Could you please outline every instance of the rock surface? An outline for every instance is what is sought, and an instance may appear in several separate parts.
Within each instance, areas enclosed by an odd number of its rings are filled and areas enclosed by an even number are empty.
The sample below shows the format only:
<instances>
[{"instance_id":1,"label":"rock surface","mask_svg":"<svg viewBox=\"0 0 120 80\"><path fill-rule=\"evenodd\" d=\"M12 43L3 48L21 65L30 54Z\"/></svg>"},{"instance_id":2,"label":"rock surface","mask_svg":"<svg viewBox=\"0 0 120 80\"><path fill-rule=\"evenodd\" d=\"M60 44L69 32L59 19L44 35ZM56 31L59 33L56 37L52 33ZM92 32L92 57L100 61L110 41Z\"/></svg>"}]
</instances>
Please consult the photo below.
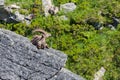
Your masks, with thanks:
<instances>
[{"instance_id":1,"label":"rock surface","mask_svg":"<svg viewBox=\"0 0 120 80\"><path fill-rule=\"evenodd\" d=\"M0 0L0 6L4 6L4 0Z\"/></svg>"},{"instance_id":2,"label":"rock surface","mask_svg":"<svg viewBox=\"0 0 120 80\"><path fill-rule=\"evenodd\" d=\"M52 15L54 15L59 11L58 7L56 7L52 4L52 0L42 0L42 7L44 11L44 14L46 17L51 14Z\"/></svg>"},{"instance_id":3,"label":"rock surface","mask_svg":"<svg viewBox=\"0 0 120 80\"><path fill-rule=\"evenodd\" d=\"M63 53L57 50L51 49L43 49L45 50L39 49L39 50L33 45L31 43L28 39L24 37L7 30L1 29L0 30L0 80L86 80L81 77L75 74L64 68L63 68L67 59L67 56Z\"/></svg>"},{"instance_id":4,"label":"rock surface","mask_svg":"<svg viewBox=\"0 0 120 80\"><path fill-rule=\"evenodd\" d=\"M65 3L67 4L63 4L60 6L60 10L63 10L65 13L68 12L74 11L76 9L76 5L73 3Z\"/></svg>"},{"instance_id":5,"label":"rock surface","mask_svg":"<svg viewBox=\"0 0 120 80\"><path fill-rule=\"evenodd\" d=\"M6 22L9 23L16 23L23 22L24 23L25 21L28 26L30 24L32 19L32 15L31 14L27 16L23 15L19 13L18 9L20 9L20 6L15 5L17 4L12 4L8 6L5 6L4 4L4 0L0 0L0 21ZM13 13L13 9L14 11L16 13ZM15 9L17 10L14 10Z\"/></svg>"},{"instance_id":6,"label":"rock surface","mask_svg":"<svg viewBox=\"0 0 120 80\"><path fill-rule=\"evenodd\" d=\"M1 9L0 7L0 20L4 21L8 23L14 22L12 23L17 23L16 19L15 21L16 16L12 13L11 14L10 9L2 7Z\"/></svg>"},{"instance_id":7,"label":"rock surface","mask_svg":"<svg viewBox=\"0 0 120 80\"><path fill-rule=\"evenodd\" d=\"M49 9L54 5L52 5L52 1L50 0L42 0L42 7L44 11L45 16L48 16L49 15L49 11L48 13Z\"/></svg>"}]
</instances>

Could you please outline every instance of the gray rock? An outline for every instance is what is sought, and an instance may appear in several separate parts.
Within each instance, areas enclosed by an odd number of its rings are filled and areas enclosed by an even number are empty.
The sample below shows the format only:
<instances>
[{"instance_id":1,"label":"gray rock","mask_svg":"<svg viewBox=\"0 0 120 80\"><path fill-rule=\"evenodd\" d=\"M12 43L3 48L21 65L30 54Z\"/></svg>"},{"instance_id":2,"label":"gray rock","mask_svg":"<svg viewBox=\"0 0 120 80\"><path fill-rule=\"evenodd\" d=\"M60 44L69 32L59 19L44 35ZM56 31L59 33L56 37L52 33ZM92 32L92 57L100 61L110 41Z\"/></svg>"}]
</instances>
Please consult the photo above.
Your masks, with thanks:
<instances>
[{"instance_id":1,"label":"gray rock","mask_svg":"<svg viewBox=\"0 0 120 80\"><path fill-rule=\"evenodd\" d=\"M54 5L52 5L52 1L50 0L42 0L42 5L44 12L45 16L48 16L49 15L49 11L48 13L49 9Z\"/></svg>"},{"instance_id":2,"label":"gray rock","mask_svg":"<svg viewBox=\"0 0 120 80\"><path fill-rule=\"evenodd\" d=\"M58 10L59 11L58 7L52 6L51 6L48 11L49 14L53 15L57 14Z\"/></svg>"},{"instance_id":3,"label":"gray rock","mask_svg":"<svg viewBox=\"0 0 120 80\"><path fill-rule=\"evenodd\" d=\"M8 6L12 9L20 9L20 6L17 6L16 4L12 4Z\"/></svg>"},{"instance_id":4,"label":"gray rock","mask_svg":"<svg viewBox=\"0 0 120 80\"><path fill-rule=\"evenodd\" d=\"M108 24L108 28L110 28L112 30L116 30L114 26L110 24Z\"/></svg>"},{"instance_id":5,"label":"gray rock","mask_svg":"<svg viewBox=\"0 0 120 80\"><path fill-rule=\"evenodd\" d=\"M0 0L0 6L3 6L4 4L4 0Z\"/></svg>"},{"instance_id":6,"label":"gray rock","mask_svg":"<svg viewBox=\"0 0 120 80\"><path fill-rule=\"evenodd\" d=\"M15 21L16 16L16 14L15 16L12 12L11 14L11 9L3 7L4 8L0 8L0 20L5 21L3 22L12 23L10 22L15 23L17 23L16 19Z\"/></svg>"},{"instance_id":7,"label":"gray rock","mask_svg":"<svg viewBox=\"0 0 120 80\"><path fill-rule=\"evenodd\" d=\"M54 15L59 11L58 7L56 7L52 4L52 0L42 0L42 7L44 11L44 14L46 17L51 14L52 15Z\"/></svg>"},{"instance_id":8,"label":"gray rock","mask_svg":"<svg viewBox=\"0 0 120 80\"><path fill-rule=\"evenodd\" d=\"M65 13L68 12L74 11L76 9L76 5L73 3L67 3L65 4L64 4L60 6L60 10L63 10Z\"/></svg>"},{"instance_id":9,"label":"gray rock","mask_svg":"<svg viewBox=\"0 0 120 80\"><path fill-rule=\"evenodd\" d=\"M63 53L60 51L52 49L53 48L47 49L39 49L39 50L33 45L31 43L28 39L24 37L7 30L1 29L0 30L0 80L67 80L84 80L84 79L69 71L63 68L67 59L67 56Z\"/></svg>"},{"instance_id":10,"label":"gray rock","mask_svg":"<svg viewBox=\"0 0 120 80\"><path fill-rule=\"evenodd\" d=\"M12 5L10 6L4 7L0 7L0 20L8 23L16 23L23 22L24 23L25 21L28 26L30 24L32 19L32 15L31 14L27 16L20 14L18 10L17 11L16 10L14 14L12 9L15 8L13 9L17 8L21 8L20 7L16 5Z\"/></svg>"},{"instance_id":11,"label":"gray rock","mask_svg":"<svg viewBox=\"0 0 120 80\"><path fill-rule=\"evenodd\" d=\"M15 13L16 17L15 20L19 22L21 22L25 20L25 16L19 13L19 11L16 11Z\"/></svg>"},{"instance_id":12,"label":"gray rock","mask_svg":"<svg viewBox=\"0 0 120 80\"><path fill-rule=\"evenodd\" d=\"M75 74L68 70L64 68L63 68L57 73L59 74L57 74L52 78L49 80L85 80L85 79Z\"/></svg>"},{"instance_id":13,"label":"gray rock","mask_svg":"<svg viewBox=\"0 0 120 80\"><path fill-rule=\"evenodd\" d=\"M120 25L120 20L118 18L114 17L112 17L113 20L113 24L112 24L116 29L119 23Z\"/></svg>"}]
</instances>

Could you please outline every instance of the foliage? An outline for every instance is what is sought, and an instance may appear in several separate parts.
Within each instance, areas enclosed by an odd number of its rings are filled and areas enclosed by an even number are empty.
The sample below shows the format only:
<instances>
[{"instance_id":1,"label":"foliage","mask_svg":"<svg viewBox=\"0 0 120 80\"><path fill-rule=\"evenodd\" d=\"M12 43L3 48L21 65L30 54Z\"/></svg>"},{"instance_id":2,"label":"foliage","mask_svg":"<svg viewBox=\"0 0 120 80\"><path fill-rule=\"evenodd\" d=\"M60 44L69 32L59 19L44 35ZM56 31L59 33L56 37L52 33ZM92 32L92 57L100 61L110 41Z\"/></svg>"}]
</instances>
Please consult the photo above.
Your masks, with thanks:
<instances>
[{"instance_id":1,"label":"foliage","mask_svg":"<svg viewBox=\"0 0 120 80\"><path fill-rule=\"evenodd\" d=\"M87 25L86 20L90 19L92 22L105 23L112 22L111 19L113 16L118 17L120 17L120 4L119 0L70 0L53 0L55 4L55 5L60 6L58 5L63 4L69 2L75 2L77 6L77 8L75 11L68 13L67 14L62 12L62 11L57 14L58 16L51 16L45 17L42 12L39 12L40 9L43 9L39 6L32 8L29 6L29 3L25 5L23 3L23 7L28 8L31 13L34 9L36 16L37 17L31 21L33 22L29 26L23 23L11 24L3 23L5 24L0 24L0 28L5 28L27 37L31 39L33 35L32 33L31 33L33 29L39 28L43 29L52 34L52 38L51 36L47 41L50 46L51 47L65 52L68 56L68 60L66 66L68 68L74 72L84 77L88 80L93 80L95 72L97 72L103 66L106 70L104 78L104 80L119 80L120 78L120 51L120 45L119 47L120 41L120 23L118 26L116 30L114 31L110 30L110 29L105 27L101 30L95 30L93 26L93 25L88 24ZM61 20L60 17L62 15L68 16L68 20ZM42 4L37 2L40 0L36 0L38 5ZM11 2L14 1L16 2L18 0L11 0Z\"/></svg>"}]
</instances>

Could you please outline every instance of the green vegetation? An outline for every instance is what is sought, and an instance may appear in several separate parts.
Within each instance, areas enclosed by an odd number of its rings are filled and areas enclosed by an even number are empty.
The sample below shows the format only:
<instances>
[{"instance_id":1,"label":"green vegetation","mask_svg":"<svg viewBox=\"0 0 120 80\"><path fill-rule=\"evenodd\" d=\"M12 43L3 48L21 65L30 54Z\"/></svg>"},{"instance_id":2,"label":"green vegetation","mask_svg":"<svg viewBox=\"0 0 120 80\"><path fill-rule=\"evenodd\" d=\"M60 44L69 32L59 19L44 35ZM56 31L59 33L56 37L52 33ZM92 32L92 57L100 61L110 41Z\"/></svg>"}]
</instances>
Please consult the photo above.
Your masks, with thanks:
<instances>
[{"instance_id":1,"label":"green vegetation","mask_svg":"<svg viewBox=\"0 0 120 80\"><path fill-rule=\"evenodd\" d=\"M62 11L57 14L59 16L52 16L44 17L43 14L41 6L32 8L31 6L34 2L32 0L23 0L25 4L20 5L28 9L30 14L34 8L36 16L36 17L29 26L25 24L21 23L15 24L9 24L5 23L1 24L0 25L1 28L5 28L27 37L31 39L33 35L31 31L37 28L41 28L52 34L52 38L51 36L47 41L50 46L51 47L60 50L64 52L68 55L68 60L66 66L69 69L77 74L78 74L84 77L88 80L93 80L95 72L97 72L103 66L106 70L104 77L104 80L120 80L120 30L120 24L118 25L116 30L111 30L105 25L104 24L112 23L112 16L120 18L120 1L118 0L53 0L55 5L60 6L58 5L62 4L72 1L70 2L75 2L78 8L74 11L69 13L63 13ZM103 23L104 27L102 30L95 30L95 28L91 25L87 23L86 24L86 20L90 20L90 22L92 22ZM69 20L61 20L60 17L63 14L67 16ZM20 2L21 0L8 0L14 2ZM41 5L40 0L35 0L38 1L34 3L39 4ZM32 1L31 3L27 2L28 1Z\"/></svg>"}]
</instances>

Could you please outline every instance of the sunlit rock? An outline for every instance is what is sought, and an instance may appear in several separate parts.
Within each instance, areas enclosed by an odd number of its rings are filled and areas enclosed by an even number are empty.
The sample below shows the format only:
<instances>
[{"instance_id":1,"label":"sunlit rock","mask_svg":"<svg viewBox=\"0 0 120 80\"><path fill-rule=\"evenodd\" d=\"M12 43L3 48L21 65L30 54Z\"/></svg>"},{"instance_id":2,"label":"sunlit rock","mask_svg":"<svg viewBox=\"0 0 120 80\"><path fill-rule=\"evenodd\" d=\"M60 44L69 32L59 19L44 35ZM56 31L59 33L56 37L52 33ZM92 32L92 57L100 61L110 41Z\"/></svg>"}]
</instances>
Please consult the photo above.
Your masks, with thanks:
<instances>
[{"instance_id":1,"label":"sunlit rock","mask_svg":"<svg viewBox=\"0 0 120 80\"><path fill-rule=\"evenodd\" d=\"M60 10L63 10L65 13L68 12L74 11L76 9L76 5L73 3L65 3L67 4L63 4L60 6Z\"/></svg>"}]
</instances>

